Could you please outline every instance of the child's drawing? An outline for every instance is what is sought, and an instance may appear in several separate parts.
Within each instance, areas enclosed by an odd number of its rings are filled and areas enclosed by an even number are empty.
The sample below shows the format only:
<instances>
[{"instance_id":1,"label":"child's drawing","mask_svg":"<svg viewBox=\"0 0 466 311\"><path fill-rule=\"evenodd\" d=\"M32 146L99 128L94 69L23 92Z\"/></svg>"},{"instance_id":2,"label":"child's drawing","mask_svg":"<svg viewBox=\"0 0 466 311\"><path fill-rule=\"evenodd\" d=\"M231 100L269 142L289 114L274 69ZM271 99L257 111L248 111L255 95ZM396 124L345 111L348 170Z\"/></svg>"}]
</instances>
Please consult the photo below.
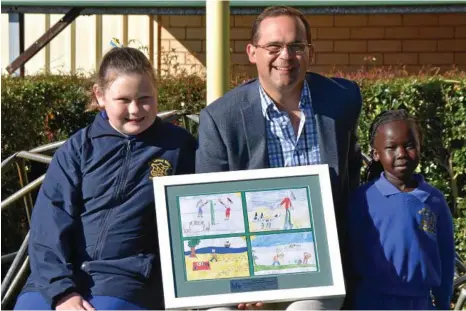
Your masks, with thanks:
<instances>
[{"instance_id":1,"label":"child's drawing","mask_svg":"<svg viewBox=\"0 0 466 311\"><path fill-rule=\"evenodd\" d=\"M194 196L179 197L179 204L183 235L185 237L211 235L237 233L245 233L241 193L227 193L225 194L217 194Z\"/></svg>"},{"instance_id":2,"label":"child's drawing","mask_svg":"<svg viewBox=\"0 0 466 311\"><path fill-rule=\"evenodd\" d=\"M287 230L294 229L311 228L308 198L306 188L300 188L298 189L288 189L252 192L246 192L246 197L249 226L251 232L278 230Z\"/></svg>"},{"instance_id":3,"label":"child's drawing","mask_svg":"<svg viewBox=\"0 0 466 311\"><path fill-rule=\"evenodd\" d=\"M312 232L300 232L298 233L287 233L253 236L252 235L251 240L252 251L254 260L254 275L281 274L312 271L317 271L313 234Z\"/></svg>"},{"instance_id":4,"label":"child's drawing","mask_svg":"<svg viewBox=\"0 0 466 311\"><path fill-rule=\"evenodd\" d=\"M228 278L242 277L250 275L246 242L245 237L230 237L226 238L205 239L193 238L184 242L184 251L186 267L186 275L188 281Z\"/></svg>"}]
</instances>

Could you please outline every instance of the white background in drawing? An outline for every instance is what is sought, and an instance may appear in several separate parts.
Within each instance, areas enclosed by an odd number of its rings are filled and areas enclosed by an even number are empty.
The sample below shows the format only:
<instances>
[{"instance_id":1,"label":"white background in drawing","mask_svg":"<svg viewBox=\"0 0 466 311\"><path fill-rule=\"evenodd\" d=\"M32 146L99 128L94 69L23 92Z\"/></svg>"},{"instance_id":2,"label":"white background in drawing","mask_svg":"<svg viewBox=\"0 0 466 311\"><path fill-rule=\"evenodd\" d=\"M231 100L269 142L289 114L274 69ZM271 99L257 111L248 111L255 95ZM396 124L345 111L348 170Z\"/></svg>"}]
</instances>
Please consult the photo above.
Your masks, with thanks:
<instances>
[{"instance_id":1,"label":"white background in drawing","mask_svg":"<svg viewBox=\"0 0 466 311\"><path fill-rule=\"evenodd\" d=\"M247 209L249 218L249 227L251 232L263 231L296 229L311 228L311 225L307 192L307 188L300 188L296 189L287 189L252 192L246 192ZM288 217L285 207L285 204L281 204L285 198L291 199L291 206Z\"/></svg>"},{"instance_id":2,"label":"white background in drawing","mask_svg":"<svg viewBox=\"0 0 466 311\"><path fill-rule=\"evenodd\" d=\"M184 237L237 233L245 233L241 194L239 193L226 193L224 194L216 194L179 197L179 203L183 234Z\"/></svg>"}]
</instances>

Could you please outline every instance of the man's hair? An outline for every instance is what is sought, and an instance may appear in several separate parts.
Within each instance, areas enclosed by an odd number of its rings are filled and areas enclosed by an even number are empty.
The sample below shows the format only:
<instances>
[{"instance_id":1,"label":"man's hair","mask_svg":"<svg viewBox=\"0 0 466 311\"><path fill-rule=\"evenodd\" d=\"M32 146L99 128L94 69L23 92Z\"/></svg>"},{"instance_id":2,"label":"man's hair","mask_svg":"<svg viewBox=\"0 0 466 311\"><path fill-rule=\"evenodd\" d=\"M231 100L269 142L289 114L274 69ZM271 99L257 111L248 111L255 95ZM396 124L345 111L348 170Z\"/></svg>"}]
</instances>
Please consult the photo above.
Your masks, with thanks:
<instances>
[{"instance_id":1,"label":"man's hair","mask_svg":"<svg viewBox=\"0 0 466 311\"><path fill-rule=\"evenodd\" d=\"M309 44L311 41L311 37L310 24L302 13L298 10L294 8L286 6L272 6L274 7L269 7L264 10L255 20L253 24L251 33L250 42L255 45L259 40L259 30L261 22L265 19L271 17L288 16L298 18L304 25L306 32L306 36Z\"/></svg>"}]
</instances>

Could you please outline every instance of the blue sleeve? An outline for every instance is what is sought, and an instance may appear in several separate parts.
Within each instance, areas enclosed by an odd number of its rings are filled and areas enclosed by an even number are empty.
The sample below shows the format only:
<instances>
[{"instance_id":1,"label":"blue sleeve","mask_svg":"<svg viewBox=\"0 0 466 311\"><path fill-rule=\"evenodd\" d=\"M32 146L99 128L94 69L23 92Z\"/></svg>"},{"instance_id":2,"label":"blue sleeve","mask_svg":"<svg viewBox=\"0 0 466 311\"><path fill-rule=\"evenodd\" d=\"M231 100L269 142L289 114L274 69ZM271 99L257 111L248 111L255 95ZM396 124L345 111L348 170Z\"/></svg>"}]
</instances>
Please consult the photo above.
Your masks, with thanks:
<instances>
[{"instance_id":1,"label":"blue sleeve","mask_svg":"<svg viewBox=\"0 0 466 311\"><path fill-rule=\"evenodd\" d=\"M72 241L70 237L74 234L75 220L80 215L77 206L81 205L82 200L81 187L81 174L79 157L74 152L69 141L56 152L48 169L42 186L39 192L32 215L29 246L31 276L36 286L47 301L52 304L57 296L74 290L75 284L73 280Z\"/></svg>"},{"instance_id":2,"label":"blue sleeve","mask_svg":"<svg viewBox=\"0 0 466 311\"><path fill-rule=\"evenodd\" d=\"M437 236L437 240L441 263L441 282L440 286L433 288L432 291L435 300L436 308L442 310L450 310L450 303L453 291L454 270L455 260L455 253L454 238L452 217L449 209L444 199L442 197L443 205L438 217Z\"/></svg>"}]
</instances>

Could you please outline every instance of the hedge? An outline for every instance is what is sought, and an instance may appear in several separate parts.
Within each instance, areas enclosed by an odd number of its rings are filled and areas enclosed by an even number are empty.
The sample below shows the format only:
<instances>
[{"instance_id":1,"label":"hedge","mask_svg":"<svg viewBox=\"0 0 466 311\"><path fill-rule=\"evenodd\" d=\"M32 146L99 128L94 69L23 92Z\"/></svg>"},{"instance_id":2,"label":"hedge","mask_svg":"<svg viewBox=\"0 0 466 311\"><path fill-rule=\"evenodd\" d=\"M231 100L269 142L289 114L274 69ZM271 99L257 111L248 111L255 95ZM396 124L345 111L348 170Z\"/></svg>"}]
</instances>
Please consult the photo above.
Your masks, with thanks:
<instances>
[{"instance_id":1,"label":"hedge","mask_svg":"<svg viewBox=\"0 0 466 311\"><path fill-rule=\"evenodd\" d=\"M419 169L430 183L442 190L455 214L456 249L466 259L466 142L466 75L462 72L455 71L442 75L429 73L411 76L399 71L372 71L348 75L336 74L357 81L361 88L364 100L359 131L361 145L364 152L368 152L368 128L375 115L385 109L404 107L419 119L424 138L421 163ZM3 160L15 151L31 149L42 144L63 139L90 122L94 113L84 112L88 98L86 93L92 83L86 76L66 76L39 75L22 78L2 76L1 105L2 109L1 156ZM181 75L161 77L158 82L159 110L181 109L191 113L198 113L205 103L206 92L205 81L202 77L182 73ZM24 215L15 217L10 211L2 212L2 254L16 250L27 229ZM2 172L2 198L18 188L9 177ZM231 79L232 87L245 80L244 76Z\"/></svg>"}]
</instances>

